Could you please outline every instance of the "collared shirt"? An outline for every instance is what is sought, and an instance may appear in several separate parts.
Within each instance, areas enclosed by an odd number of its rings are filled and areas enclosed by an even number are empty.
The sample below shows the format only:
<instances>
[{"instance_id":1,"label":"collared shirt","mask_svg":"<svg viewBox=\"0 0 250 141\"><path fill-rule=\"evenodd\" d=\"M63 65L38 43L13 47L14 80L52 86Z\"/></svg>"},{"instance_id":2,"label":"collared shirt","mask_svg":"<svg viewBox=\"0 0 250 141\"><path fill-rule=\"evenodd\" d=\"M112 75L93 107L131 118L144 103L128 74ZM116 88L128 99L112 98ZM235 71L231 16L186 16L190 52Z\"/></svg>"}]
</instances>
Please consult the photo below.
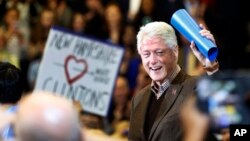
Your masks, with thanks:
<instances>
[{"instance_id":1,"label":"collared shirt","mask_svg":"<svg viewBox=\"0 0 250 141\"><path fill-rule=\"evenodd\" d=\"M175 77L176 77L180 70L181 70L179 65L177 65L177 66L173 71L168 78L166 78L162 84L159 86L158 83L157 85L155 81L152 81L151 85L151 89L155 95L157 100L158 99L159 99L161 95L165 92L170 85L170 84Z\"/></svg>"},{"instance_id":2,"label":"collared shirt","mask_svg":"<svg viewBox=\"0 0 250 141\"><path fill-rule=\"evenodd\" d=\"M3 130L0 134L1 138L0 136L0 139L3 139L3 141L10 141L14 139L14 132L13 125L10 124L8 125L7 126L3 128ZM18 105L14 105L10 107L9 107L6 112L7 113L14 113L16 112L18 107L16 106Z\"/></svg>"}]
</instances>

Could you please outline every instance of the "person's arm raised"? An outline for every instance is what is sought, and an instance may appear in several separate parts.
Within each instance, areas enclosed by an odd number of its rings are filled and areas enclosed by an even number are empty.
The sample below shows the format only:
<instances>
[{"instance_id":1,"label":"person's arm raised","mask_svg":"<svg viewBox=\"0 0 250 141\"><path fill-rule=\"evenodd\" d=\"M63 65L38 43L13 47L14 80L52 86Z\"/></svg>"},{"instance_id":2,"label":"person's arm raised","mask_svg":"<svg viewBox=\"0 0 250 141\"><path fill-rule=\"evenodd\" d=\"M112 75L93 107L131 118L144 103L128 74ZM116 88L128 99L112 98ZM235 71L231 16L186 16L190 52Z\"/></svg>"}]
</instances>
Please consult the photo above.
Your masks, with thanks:
<instances>
[{"instance_id":1,"label":"person's arm raised","mask_svg":"<svg viewBox=\"0 0 250 141\"><path fill-rule=\"evenodd\" d=\"M193 41L192 41L190 45L190 47L192 50L194 54L202 65L203 65L203 69L206 71L208 75L212 75L213 74L219 70L219 64L217 60L216 60L212 62L201 53L199 51L195 45ZM205 28L201 23L200 25L201 29L200 34L205 37L209 39L213 42L215 43L215 41L214 37L210 32L210 31Z\"/></svg>"}]
</instances>

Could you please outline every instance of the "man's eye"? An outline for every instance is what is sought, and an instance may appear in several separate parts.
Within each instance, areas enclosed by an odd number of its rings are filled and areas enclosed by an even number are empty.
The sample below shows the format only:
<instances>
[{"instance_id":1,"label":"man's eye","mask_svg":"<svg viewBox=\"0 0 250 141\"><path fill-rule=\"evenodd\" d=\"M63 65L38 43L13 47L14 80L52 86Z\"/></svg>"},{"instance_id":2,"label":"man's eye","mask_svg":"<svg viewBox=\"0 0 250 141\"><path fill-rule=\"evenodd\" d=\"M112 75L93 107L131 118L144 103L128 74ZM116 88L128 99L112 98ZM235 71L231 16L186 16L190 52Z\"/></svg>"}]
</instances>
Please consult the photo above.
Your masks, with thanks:
<instances>
[{"instance_id":1,"label":"man's eye","mask_svg":"<svg viewBox=\"0 0 250 141\"><path fill-rule=\"evenodd\" d=\"M165 53L162 51L158 51L156 52L157 56L161 56Z\"/></svg>"},{"instance_id":2,"label":"man's eye","mask_svg":"<svg viewBox=\"0 0 250 141\"><path fill-rule=\"evenodd\" d=\"M143 53L143 55L145 58L149 57L150 54L148 53Z\"/></svg>"}]
</instances>

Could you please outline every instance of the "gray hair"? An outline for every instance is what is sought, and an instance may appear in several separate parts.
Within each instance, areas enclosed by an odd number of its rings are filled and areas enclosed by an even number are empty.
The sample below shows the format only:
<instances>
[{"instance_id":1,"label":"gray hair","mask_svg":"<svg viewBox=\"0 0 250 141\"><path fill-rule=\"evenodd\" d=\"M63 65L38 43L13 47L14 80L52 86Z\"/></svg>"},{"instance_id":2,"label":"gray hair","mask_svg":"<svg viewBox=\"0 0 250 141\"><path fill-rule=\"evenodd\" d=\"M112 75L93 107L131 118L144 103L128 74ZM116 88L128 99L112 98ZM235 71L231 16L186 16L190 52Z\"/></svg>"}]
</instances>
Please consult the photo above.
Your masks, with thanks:
<instances>
[{"instance_id":1,"label":"gray hair","mask_svg":"<svg viewBox=\"0 0 250 141\"><path fill-rule=\"evenodd\" d=\"M175 48L177 45L177 38L174 29L168 24L164 22L159 22L155 21L157 22L153 22L146 24L147 25L141 27L140 30L137 35L137 48L139 55L140 53L140 49L144 40L147 40L152 38L155 37L162 39L169 48Z\"/></svg>"}]
</instances>

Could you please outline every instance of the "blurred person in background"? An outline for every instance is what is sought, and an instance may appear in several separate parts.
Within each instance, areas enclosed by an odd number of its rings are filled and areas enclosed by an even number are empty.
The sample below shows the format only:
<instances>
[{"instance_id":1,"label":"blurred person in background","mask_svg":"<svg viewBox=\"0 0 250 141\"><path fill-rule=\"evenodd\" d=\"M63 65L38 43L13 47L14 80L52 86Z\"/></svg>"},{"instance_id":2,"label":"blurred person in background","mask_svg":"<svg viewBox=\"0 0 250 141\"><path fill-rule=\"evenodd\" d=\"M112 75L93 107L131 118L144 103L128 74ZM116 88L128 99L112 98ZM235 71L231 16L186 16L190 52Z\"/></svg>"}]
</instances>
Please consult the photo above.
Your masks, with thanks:
<instances>
[{"instance_id":1,"label":"blurred person in background","mask_svg":"<svg viewBox=\"0 0 250 141\"><path fill-rule=\"evenodd\" d=\"M14 124L14 128L16 139L19 141L84 141L79 122L78 116L72 103L65 98L56 96L51 93L43 92L34 92L26 96L20 101L19 106Z\"/></svg>"},{"instance_id":2,"label":"blurred person in background","mask_svg":"<svg viewBox=\"0 0 250 141\"><path fill-rule=\"evenodd\" d=\"M47 2L45 6L46 7L49 9L53 10L53 11L55 15L55 24L61 26L68 28L70 27L70 24L72 16L72 10L69 6L67 1L65 0L47 0Z\"/></svg>"},{"instance_id":3,"label":"blurred person in background","mask_svg":"<svg viewBox=\"0 0 250 141\"><path fill-rule=\"evenodd\" d=\"M4 23L0 28L2 28L4 32L4 34L6 41L6 45L8 52L17 56L20 62L26 55L27 47L27 41L25 41L24 34L20 29L19 22L19 18L20 14L17 8L13 7L12 7L8 9L7 8L4 19Z\"/></svg>"},{"instance_id":4,"label":"blurred person in background","mask_svg":"<svg viewBox=\"0 0 250 141\"><path fill-rule=\"evenodd\" d=\"M29 46L28 52L29 62L26 69L27 69L26 72L27 83L29 91L31 91L34 87L35 81L38 71L41 59L42 58L45 45L50 29L55 23L55 15L52 9L43 8L40 14L39 20L36 24L32 30L31 39Z\"/></svg>"},{"instance_id":5,"label":"blurred person in background","mask_svg":"<svg viewBox=\"0 0 250 141\"><path fill-rule=\"evenodd\" d=\"M120 122L124 120L128 121L129 119L129 115L126 114L127 110L127 104L129 100L129 89L128 82L125 76L119 75L116 80L116 82L114 92L112 99L111 109L109 110L113 113L110 113L109 121L113 129L115 129L115 126L120 123Z\"/></svg>"},{"instance_id":6,"label":"blurred person in background","mask_svg":"<svg viewBox=\"0 0 250 141\"><path fill-rule=\"evenodd\" d=\"M31 59L35 56L37 52L34 52L37 50L36 45L37 43L43 39L46 39L48 35L50 29L55 23L55 12L54 14L53 10L47 8L43 8L39 16L39 20L38 21L32 30L31 37L30 45L29 52L30 50L29 54Z\"/></svg>"},{"instance_id":7,"label":"blurred person in background","mask_svg":"<svg viewBox=\"0 0 250 141\"><path fill-rule=\"evenodd\" d=\"M128 79L133 79L133 80L130 81L134 81L134 79L135 78L129 78L129 74L127 73L134 73L132 72L134 68L129 68L129 64L131 60L135 57L137 57L136 46L136 33L134 25L131 23L126 23L124 27L122 33L124 33L120 36L122 36L122 43L121 43L124 48L125 53L124 54L122 62L120 68L120 73L126 75L127 78L128 76Z\"/></svg>"},{"instance_id":8,"label":"blurred person in background","mask_svg":"<svg viewBox=\"0 0 250 141\"><path fill-rule=\"evenodd\" d=\"M140 27L148 23L156 20L155 10L156 4L155 6L155 1L153 0L141 0L141 3L140 8L138 12L135 16L134 23L137 31Z\"/></svg>"},{"instance_id":9,"label":"blurred person in background","mask_svg":"<svg viewBox=\"0 0 250 141\"><path fill-rule=\"evenodd\" d=\"M118 4L116 3L108 3L106 7L105 8L104 12L104 16L106 24L107 36L107 40L112 43L117 45L121 45L123 32L124 27L123 16L121 12L121 10Z\"/></svg>"},{"instance_id":10,"label":"blurred person in background","mask_svg":"<svg viewBox=\"0 0 250 141\"><path fill-rule=\"evenodd\" d=\"M133 92L133 95L137 94L138 92L146 86L151 83L151 79L147 73L144 69L142 64L139 64L139 70L138 74L136 78L136 86Z\"/></svg>"},{"instance_id":11,"label":"blurred person in background","mask_svg":"<svg viewBox=\"0 0 250 141\"><path fill-rule=\"evenodd\" d=\"M56 25L62 26L68 28L70 27L70 23L72 18L73 13L72 15L72 10L69 6L67 0L58 0L58 5L56 9L57 9L56 16Z\"/></svg>"},{"instance_id":12,"label":"blurred person in background","mask_svg":"<svg viewBox=\"0 0 250 141\"><path fill-rule=\"evenodd\" d=\"M21 70L12 64L11 64L7 62L0 62L0 101L1 105L3 103L7 104L7 103L11 104L15 104L16 103L20 100L23 93L23 84L22 79Z\"/></svg>"},{"instance_id":13,"label":"blurred person in background","mask_svg":"<svg viewBox=\"0 0 250 141\"><path fill-rule=\"evenodd\" d=\"M101 0L85 0L86 10L84 13L84 14L86 18L86 22L85 33L90 36L95 37L93 38L104 39L104 41L107 37L105 30L106 26L105 28L104 10L104 8L105 8Z\"/></svg>"},{"instance_id":14,"label":"blurred person in background","mask_svg":"<svg viewBox=\"0 0 250 141\"><path fill-rule=\"evenodd\" d=\"M3 141L1 140L6 140L10 138L10 137L7 138L3 136L3 132L5 131L7 126L8 126L12 123L14 122L14 118L15 118L14 114L6 113L6 110L4 109L0 106L0 131L1 135L0 140Z\"/></svg>"},{"instance_id":15,"label":"blurred person in background","mask_svg":"<svg viewBox=\"0 0 250 141\"><path fill-rule=\"evenodd\" d=\"M85 30L86 23L86 19L84 15L85 14L83 14L80 12L75 12L73 15L71 23L71 30L73 30L73 32L81 34L83 34Z\"/></svg>"},{"instance_id":16,"label":"blurred person in background","mask_svg":"<svg viewBox=\"0 0 250 141\"><path fill-rule=\"evenodd\" d=\"M14 65L19 68L20 68L20 64L18 56L9 52L6 45L6 37L5 37L3 29L0 28L0 62L8 62Z\"/></svg>"},{"instance_id":17,"label":"blurred person in background","mask_svg":"<svg viewBox=\"0 0 250 141\"><path fill-rule=\"evenodd\" d=\"M187 101L185 101L181 108L180 117L184 134L183 139L183 141L204 141L205 139L208 140L213 140L211 134L208 134L209 130L209 124L211 124L210 115L206 114L200 110L197 106L197 98L193 96L194 97L190 97ZM217 139L221 141L230 141L230 135L229 128L223 128L216 136Z\"/></svg>"},{"instance_id":18,"label":"blurred person in background","mask_svg":"<svg viewBox=\"0 0 250 141\"><path fill-rule=\"evenodd\" d=\"M36 50L37 52L33 59L31 60L30 61L29 66L28 64L27 75L27 80L29 87L30 90L33 90L35 86L36 80L38 73L39 68L42 58L45 47L46 42L47 38L44 38L37 42L36 46L37 50Z\"/></svg>"},{"instance_id":19,"label":"blurred person in background","mask_svg":"<svg viewBox=\"0 0 250 141\"><path fill-rule=\"evenodd\" d=\"M209 124L209 120L208 116L202 113L197 109L195 101L195 97L190 97L183 105L181 109L180 115L180 119L182 124L183 130L184 132L183 141L204 141L206 136L207 131L209 127L208 124Z\"/></svg>"},{"instance_id":20,"label":"blurred person in background","mask_svg":"<svg viewBox=\"0 0 250 141\"><path fill-rule=\"evenodd\" d=\"M2 115L0 115L1 116L6 116L5 123L2 127L0 131L0 139L7 140L7 139L11 139L15 136L14 135L12 128L11 122L13 119L13 113L15 113L17 109L17 104L20 100L23 94L23 79L21 74L21 70L15 66L7 62L0 62L0 108Z\"/></svg>"}]
</instances>

